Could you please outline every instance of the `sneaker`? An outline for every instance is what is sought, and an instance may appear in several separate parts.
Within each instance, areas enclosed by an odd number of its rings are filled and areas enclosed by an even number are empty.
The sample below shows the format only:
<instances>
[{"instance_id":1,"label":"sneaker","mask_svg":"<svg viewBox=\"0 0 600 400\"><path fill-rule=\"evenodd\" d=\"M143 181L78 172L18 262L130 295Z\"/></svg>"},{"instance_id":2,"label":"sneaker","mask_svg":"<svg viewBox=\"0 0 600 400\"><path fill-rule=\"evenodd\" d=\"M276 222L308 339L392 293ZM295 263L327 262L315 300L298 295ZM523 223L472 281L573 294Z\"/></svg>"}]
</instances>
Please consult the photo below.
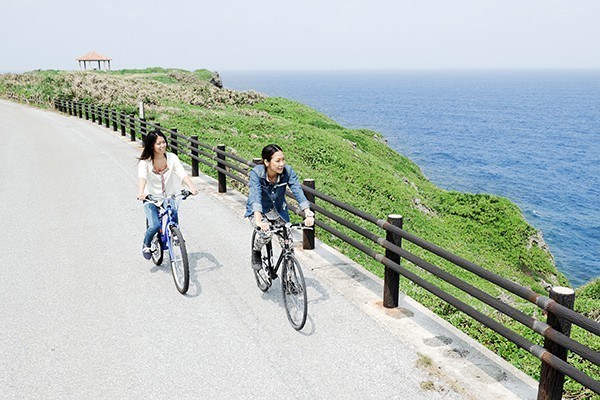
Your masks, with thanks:
<instances>
[{"instance_id":1,"label":"sneaker","mask_svg":"<svg viewBox=\"0 0 600 400\"><path fill-rule=\"evenodd\" d=\"M151 258L152 252L151 248L146 246L145 245L142 249L142 254L144 258L148 260Z\"/></svg>"},{"instance_id":2,"label":"sneaker","mask_svg":"<svg viewBox=\"0 0 600 400\"><path fill-rule=\"evenodd\" d=\"M252 250L252 268L256 271L260 270L262 267L261 252Z\"/></svg>"}]
</instances>

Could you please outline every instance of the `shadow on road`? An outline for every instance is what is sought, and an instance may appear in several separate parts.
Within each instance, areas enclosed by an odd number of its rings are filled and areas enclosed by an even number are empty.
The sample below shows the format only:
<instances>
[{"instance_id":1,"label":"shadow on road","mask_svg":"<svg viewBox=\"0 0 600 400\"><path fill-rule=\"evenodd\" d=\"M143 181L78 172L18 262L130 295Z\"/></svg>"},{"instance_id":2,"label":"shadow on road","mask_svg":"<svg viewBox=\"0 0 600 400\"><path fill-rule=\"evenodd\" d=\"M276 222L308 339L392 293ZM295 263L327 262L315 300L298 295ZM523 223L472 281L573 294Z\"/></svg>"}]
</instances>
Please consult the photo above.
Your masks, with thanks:
<instances>
[{"instance_id":1,"label":"shadow on road","mask_svg":"<svg viewBox=\"0 0 600 400\"><path fill-rule=\"evenodd\" d=\"M208 272L222 267L223 265L210 253L200 252L198 253L188 253L190 281L189 289L185 296L191 298L198 297L202 292L202 288L198 276L200 272ZM168 254L166 254L161 265L153 265L149 272L152 273L162 272L166 275L171 276L171 270L169 266L169 261Z\"/></svg>"},{"instance_id":2,"label":"shadow on road","mask_svg":"<svg viewBox=\"0 0 600 400\"><path fill-rule=\"evenodd\" d=\"M199 296L202 292L202 288L198 276L203 272L209 272L221 268L223 265L213 254L204 252L188 253L190 280L190 288L185 296L191 298Z\"/></svg>"}]
</instances>

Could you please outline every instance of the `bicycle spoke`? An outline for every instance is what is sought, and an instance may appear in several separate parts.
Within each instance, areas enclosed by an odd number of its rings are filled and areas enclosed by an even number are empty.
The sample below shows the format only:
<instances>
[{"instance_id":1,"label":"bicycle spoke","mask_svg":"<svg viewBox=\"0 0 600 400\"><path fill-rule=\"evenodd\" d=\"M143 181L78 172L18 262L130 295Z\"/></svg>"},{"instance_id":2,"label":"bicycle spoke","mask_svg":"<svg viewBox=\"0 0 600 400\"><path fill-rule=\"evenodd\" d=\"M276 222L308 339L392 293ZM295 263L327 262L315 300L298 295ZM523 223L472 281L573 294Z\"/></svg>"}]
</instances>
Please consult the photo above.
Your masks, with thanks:
<instances>
[{"instance_id":1,"label":"bicycle spoke","mask_svg":"<svg viewBox=\"0 0 600 400\"><path fill-rule=\"evenodd\" d=\"M152 253L151 258L155 265L161 265L163 260L163 249L161 240L160 235L160 233L157 233L153 238L151 244L151 251Z\"/></svg>"},{"instance_id":2,"label":"bicycle spoke","mask_svg":"<svg viewBox=\"0 0 600 400\"><path fill-rule=\"evenodd\" d=\"M187 292L189 285L189 272L188 259L185 242L178 228L174 226L170 227L171 241L171 247L169 253L171 257L171 269L175 284L179 292L183 294Z\"/></svg>"},{"instance_id":3,"label":"bicycle spoke","mask_svg":"<svg viewBox=\"0 0 600 400\"><path fill-rule=\"evenodd\" d=\"M297 260L293 256L284 261L282 277L282 289L284 298L284 302L288 319L293 327L297 330L301 330L305 323L307 314L307 298L304 277Z\"/></svg>"}]
</instances>

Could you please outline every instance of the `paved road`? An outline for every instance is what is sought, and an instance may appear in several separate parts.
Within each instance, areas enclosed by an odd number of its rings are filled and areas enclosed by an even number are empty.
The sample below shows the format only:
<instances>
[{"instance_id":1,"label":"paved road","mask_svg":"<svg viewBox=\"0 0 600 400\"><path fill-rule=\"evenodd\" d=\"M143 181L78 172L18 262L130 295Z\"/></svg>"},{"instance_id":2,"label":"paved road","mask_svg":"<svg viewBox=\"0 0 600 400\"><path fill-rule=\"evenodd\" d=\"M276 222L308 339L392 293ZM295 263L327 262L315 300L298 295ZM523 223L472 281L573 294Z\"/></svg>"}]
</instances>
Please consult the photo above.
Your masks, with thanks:
<instances>
[{"instance_id":1,"label":"paved road","mask_svg":"<svg viewBox=\"0 0 600 400\"><path fill-rule=\"evenodd\" d=\"M142 206L135 199L138 146L91 122L0 100L0 190L3 206L4 248L0 253L0 397L8 399L167 399L177 398L230 399L446 399L477 398L458 381L417 368L418 350L347 295L365 290L353 281L339 289L318 266L304 266L309 292L309 318L302 332L294 331L287 322L278 285L263 295L255 286L248 260L251 228L242 218L243 198L217 195L209 177L196 180L202 192L182 204L180 216L190 255L191 285L186 297L177 292L167 267L157 267L142 258L140 251L144 225ZM305 265L316 255L299 254Z\"/></svg>"}]
</instances>

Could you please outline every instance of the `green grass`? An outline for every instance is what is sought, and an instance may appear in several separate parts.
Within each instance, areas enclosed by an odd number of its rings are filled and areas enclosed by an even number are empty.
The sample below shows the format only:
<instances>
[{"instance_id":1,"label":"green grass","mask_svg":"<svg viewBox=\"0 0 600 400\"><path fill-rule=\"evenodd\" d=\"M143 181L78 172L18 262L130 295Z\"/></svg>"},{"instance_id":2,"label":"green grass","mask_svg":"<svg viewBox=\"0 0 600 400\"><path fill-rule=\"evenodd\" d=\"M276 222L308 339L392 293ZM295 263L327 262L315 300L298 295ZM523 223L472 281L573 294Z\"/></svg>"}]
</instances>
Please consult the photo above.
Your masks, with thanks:
<instances>
[{"instance_id":1,"label":"green grass","mask_svg":"<svg viewBox=\"0 0 600 400\"><path fill-rule=\"evenodd\" d=\"M187 71L176 69L149 68L144 70L74 73L43 71L17 75L12 74L0 75L0 93L10 92L50 99L59 96L106 105L134 113L138 101L145 101L147 118L187 135L198 135L201 141L211 145L226 144L229 150L249 160L260 155L260 148L269 143L277 143L283 146L288 161L302 178L314 178L318 190L382 219L391 214L403 214L405 230L507 278L546 296L545 284L569 286L567 279L556 270L551 254L539 243L538 231L525 221L518 207L505 198L488 194L473 194L442 190L426 179L417 165L388 147L379 133L363 129L348 129L305 105L283 98L269 98L253 92L238 92L216 88L208 83L213 72L207 70ZM533 377L539 378L540 362L501 337L406 279L401 279L401 290L411 296ZM403 247L412 253L537 318L546 320L537 307L404 240ZM404 267L506 325L536 344L542 344L540 337L455 288L404 260ZM600 279L578 290L576 309L597 321L600 307ZM320 230L319 238L352 258L379 276L383 275L382 265L338 239ZM574 326L572 337L596 350L600 349L598 338ZM382 230L334 207L317 203L384 237ZM569 361L596 379L600 376L598 368L572 355ZM576 399L579 394L592 395L567 378L567 394ZM331 223L337 229L357 239L364 240L344 227ZM381 247L369 243L370 248L382 252ZM204 168L204 172L214 176L214 171Z\"/></svg>"}]
</instances>

